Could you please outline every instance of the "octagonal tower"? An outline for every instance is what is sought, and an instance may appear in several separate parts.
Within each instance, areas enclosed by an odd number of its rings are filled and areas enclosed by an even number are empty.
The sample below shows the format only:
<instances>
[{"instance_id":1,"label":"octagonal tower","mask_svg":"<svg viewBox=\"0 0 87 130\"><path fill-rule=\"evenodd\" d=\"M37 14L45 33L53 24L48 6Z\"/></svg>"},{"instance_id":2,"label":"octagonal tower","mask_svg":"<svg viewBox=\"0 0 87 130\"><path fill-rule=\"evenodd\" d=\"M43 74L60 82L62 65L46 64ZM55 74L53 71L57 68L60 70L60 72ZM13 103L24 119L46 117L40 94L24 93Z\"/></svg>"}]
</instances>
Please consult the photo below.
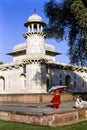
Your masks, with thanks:
<instances>
[{"instance_id":1,"label":"octagonal tower","mask_svg":"<svg viewBox=\"0 0 87 130\"><path fill-rule=\"evenodd\" d=\"M27 47L26 48L26 58L28 62L28 64L26 64L26 85L28 89L29 87L28 91L29 89L31 93L45 93L47 92L46 87L46 66L45 61L46 63L45 54L45 47L44 38L43 27L47 24L45 24L40 16L36 14L36 11L33 12L35 13L28 18L28 22L27 22L23 25L28 28L28 33L27 31L24 35L24 37L26 40Z\"/></svg>"},{"instance_id":2,"label":"octagonal tower","mask_svg":"<svg viewBox=\"0 0 87 130\"><path fill-rule=\"evenodd\" d=\"M44 57L45 51L44 42L44 38L43 27L47 24L45 24L40 16L36 14L36 11L33 12L35 13L28 18L28 22L27 22L23 25L26 25L24 26L28 28L28 33L27 31L24 35L24 38L28 39L27 40L27 48L26 53L27 57L33 58L32 57L36 58L37 56L37 58L40 57Z\"/></svg>"}]
</instances>

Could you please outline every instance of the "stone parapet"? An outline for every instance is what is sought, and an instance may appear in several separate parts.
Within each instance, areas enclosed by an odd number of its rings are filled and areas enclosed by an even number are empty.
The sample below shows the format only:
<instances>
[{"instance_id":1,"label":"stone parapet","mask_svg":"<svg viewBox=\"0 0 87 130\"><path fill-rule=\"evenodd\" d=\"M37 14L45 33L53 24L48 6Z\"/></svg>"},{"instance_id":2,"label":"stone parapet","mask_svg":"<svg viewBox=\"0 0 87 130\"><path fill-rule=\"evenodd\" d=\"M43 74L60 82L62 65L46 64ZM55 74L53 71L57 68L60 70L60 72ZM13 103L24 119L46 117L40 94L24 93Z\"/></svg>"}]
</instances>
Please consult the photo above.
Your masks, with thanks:
<instances>
[{"instance_id":1,"label":"stone parapet","mask_svg":"<svg viewBox=\"0 0 87 130\"><path fill-rule=\"evenodd\" d=\"M55 67L59 69L67 70L72 71L83 72L87 72L87 67L77 66L69 64L60 63L54 62L48 62L47 65L49 67L55 68Z\"/></svg>"},{"instance_id":2,"label":"stone parapet","mask_svg":"<svg viewBox=\"0 0 87 130\"><path fill-rule=\"evenodd\" d=\"M51 100L54 95L55 94L0 94L0 103L6 102L7 103L13 102L13 103L17 102L15 103L50 103ZM72 101L73 99L73 95L68 93L63 93L65 94L61 94L61 100L62 102L65 101L63 102L68 101Z\"/></svg>"}]
</instances>

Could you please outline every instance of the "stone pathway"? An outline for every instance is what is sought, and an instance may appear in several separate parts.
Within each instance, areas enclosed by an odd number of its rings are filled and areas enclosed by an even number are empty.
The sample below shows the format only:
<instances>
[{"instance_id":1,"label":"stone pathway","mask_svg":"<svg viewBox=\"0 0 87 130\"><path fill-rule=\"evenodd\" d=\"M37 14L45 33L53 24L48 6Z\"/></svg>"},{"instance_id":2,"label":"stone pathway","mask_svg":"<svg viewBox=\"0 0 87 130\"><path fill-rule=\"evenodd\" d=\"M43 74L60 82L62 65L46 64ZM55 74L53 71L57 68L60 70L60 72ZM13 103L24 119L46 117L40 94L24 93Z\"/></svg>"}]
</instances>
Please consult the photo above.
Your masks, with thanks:
<instances>
[{"instance_id":1,"label":"stone pathway","mask_svg":"<svg viewBox=\"0 0 87 130\"><path fill-rule=\"evenodd\" d=\"M5 111L14 112L18 112L32 115L41 114L39 115L44 114L46 115L47 113L47 115L56 113L60 113L66 111L72 111L76 109L74 107L73 109L74 102L62 102L59 108L57 109L52 107L52 104L48 103L50 104L31 104L33 103L29 104L31 103L27 104L19 103L20 104L16 103L0 103L0 111Z\"/></svg>"},{"instance_id":2,"label":"stone pathway","mask_svg":"<svg viewBox=\"0 0 87 130\"><path fill-rule=\"evenodd\" d=\"M84 119L87 119L87 106L84 107L86 108L79 109L73 108L74 104L74 102L62 102L59 108L58 109L54 108L53 108L51 103L47 104L36 104L28 103L30 104L16 103L0 103L0 120L6 120L20 122L31 124L35 124L44 125L54 126L66 124L74 122L80 121Z\"/></svg>"}]
</instances>

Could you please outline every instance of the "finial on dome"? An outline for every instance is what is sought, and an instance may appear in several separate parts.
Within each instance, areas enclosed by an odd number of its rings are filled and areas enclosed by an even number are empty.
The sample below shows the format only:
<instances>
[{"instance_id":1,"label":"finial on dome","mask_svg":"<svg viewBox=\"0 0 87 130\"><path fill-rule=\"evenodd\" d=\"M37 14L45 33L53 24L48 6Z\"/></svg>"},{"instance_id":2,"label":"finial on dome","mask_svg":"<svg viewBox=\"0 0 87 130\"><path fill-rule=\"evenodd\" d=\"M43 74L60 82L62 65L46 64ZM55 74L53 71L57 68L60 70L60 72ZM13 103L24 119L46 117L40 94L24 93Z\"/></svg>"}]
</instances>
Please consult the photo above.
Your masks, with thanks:
<instances>
[{"instance_id":1,"label":"finial on dome","mask_svg":"<svg viewBox=\"0 0 87 130\"><path fill-rule=\"evenodd\" d=\"M34 9L34 14L36 14L36 9Z\"/></svg>"}]
</instances>

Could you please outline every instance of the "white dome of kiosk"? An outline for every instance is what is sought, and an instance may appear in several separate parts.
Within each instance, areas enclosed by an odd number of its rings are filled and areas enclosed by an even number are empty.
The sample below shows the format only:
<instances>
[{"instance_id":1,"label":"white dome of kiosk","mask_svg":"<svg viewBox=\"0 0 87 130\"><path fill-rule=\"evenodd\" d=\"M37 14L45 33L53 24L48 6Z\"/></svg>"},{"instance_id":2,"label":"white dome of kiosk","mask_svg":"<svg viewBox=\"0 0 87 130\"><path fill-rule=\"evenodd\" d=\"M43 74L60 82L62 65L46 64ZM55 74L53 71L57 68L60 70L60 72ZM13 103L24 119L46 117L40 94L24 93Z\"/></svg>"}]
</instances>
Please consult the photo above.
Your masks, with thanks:
<instances>
[{"instance_id":1,"label":"white dome of kiosk","mask_svg":"<svg viewBox=\"0 0 87 130\"><path fill-rule=\"evenodd\" d=\"M15 45L13 49L13 51L18 51L26 49L26 43L20 43L22 44Z\"/></svg>"},{"instance_id":2,"label":"white dome of kiosk","mask_svg":"<svg viewBox=\"0 0 87 130\"><path fill-rule=\"evenodd\" d=\"M28 18L28 22L42 22L43 21L41 17L35 13Z\"/></svg>"},{"instance_id":3,"label":"white dome of kiosk","mask_svg":"<svg viewBox=\"0 0 87 130\"><path fill-rule=\"evenodd\" d=\"M34 23L37 24L35 23L42 25L43 27L46 26L45 21L44 23L42 17L37 14L36 11L37 10L34 10L34 14L28 17L28 21L23 25L26 27L30 26L33 22ZM34 25L34 27L35 27L35 26Z\"/></svg>"}]
</instances>

